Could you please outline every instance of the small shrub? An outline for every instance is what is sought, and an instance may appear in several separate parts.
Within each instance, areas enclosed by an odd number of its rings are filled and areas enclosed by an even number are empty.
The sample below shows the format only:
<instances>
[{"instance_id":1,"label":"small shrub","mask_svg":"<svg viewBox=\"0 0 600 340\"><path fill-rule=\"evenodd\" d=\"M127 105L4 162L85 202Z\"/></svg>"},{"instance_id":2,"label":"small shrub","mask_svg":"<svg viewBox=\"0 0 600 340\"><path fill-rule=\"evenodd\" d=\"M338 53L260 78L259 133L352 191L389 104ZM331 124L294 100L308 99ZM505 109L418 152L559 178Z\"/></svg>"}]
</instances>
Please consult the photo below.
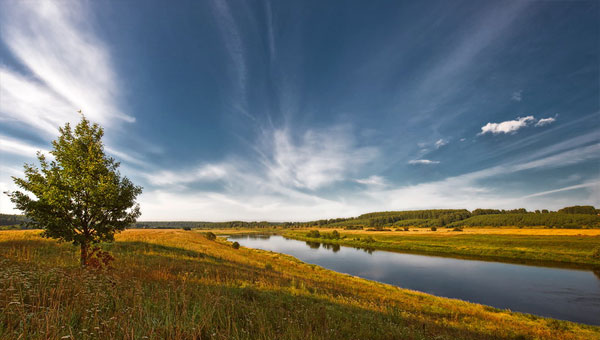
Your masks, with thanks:
<instances>
[{"instance_id":1,"label":"small shrub","mask_svg":"<svg viewBox=\"0 0 600 340\"><path fill-rule=\"evenodd\" d=\"M597 259L599 259L600 261L600 247L599 247L595 248L595 249L592 254L592 258Z\"/></svg>"},{"instance_id":2,"label":"small shrub","mask_svg":"<svg viewBox=\"0 0 600 340\"><path fill-rule=\"evenodd\" d=\"M86 262L86 266L89 268L97 269L101 269L110 268L111 261L114 261L114 257L107 252L102 250L98 247L94 247L88 255Z\"/></svg>"},{"instance_id":3,"label":"small shrub","mask_svg":"<svg viewBox=\"0 0 600 340\"><path fill-rule=\"evenodd\" d=\"M273 266L269 263L266 263L265 265L265 269L268 270L273 270Z\"/></svg>"},{"instance_id":4,"label":"small shrub","mask_svg":"<svg viewBox=\"0 0 600 340\"><path fill-rule=\"evenodd\" d=\"M232 246L233 249L239 249L240 247L240 245L237 241L233 243Z\"/></svg>"},{"instance_id":5,"label":"small shrub","mask_svg":"<svg viewBox=\"0 0 600 340\"><path fill-rule=\"evenodd\" d=\"M340 237L340 235L338 231L336 230L334 230L331 234L332 239L339 239Z\"/></svg>"},{"instance_id":6,"label":"small shrub","mask_svg":"<svg viewBox=\"0 0 600 340\"><path fill-rule=\"evenodd\" d=\"M372 243L377 241L370 236L367 237L362 240L362 241L366 243Z\"/></svg>"},{"instance_id":7,"label":"small shrub","mask_svg":"<svg viewBox=\"0 0 600 340\"><path fill-rule=\"evenodd\" d=\"M320 238L321 236L318 230L313 230L309 231L306 235L307 237L312 238Z\"/></svg>"},{"instance_id":8,"label":"small shrub","mask_svg":"<svg viewBox=\"0 0 600 340\"><path fill-rule=\"evenodd\" d=\"M461 232L464 230L459 227L455 227L454 229L453 227L453 231Z\"/></svg>"},{"instance_id":9,"label":"small shrub","mask_svg":"<svg viewBox=\"0 0 600 340\"><path fill-rule=\"evenodd\" d=\"M209 240L213 241L216 240L216 235L212 232L207 232L206 234L205 232L205 237Z\"/></svg>"},{"instance_id":10,"label":"small shrub","mask_svg":"<svg viewBox=\"0 0 600 340\"><path fill-rule=\"evenodd\" d=\"M409 227L404 227L404 231L409 231Z\"/></svg>"},{"instance_id":11,"label":"small shrub","mask_svg":"<svg viewBox=\"0 0 600 340\"><path fill-rule=\"evenodd\" d=\"M183 230L187 231L191 231L191 227L183 227Z\"/></svg>"},{"instance_id":12,"label":"small shrub","mask_svg":"<svg viewBox=\"0 0 600 340\"><path fill-rule=\"evenodd\" d=\"M437 228L434 226L430 228L432 232L433 231L437 231Z\"/></svg>"}]
</instances>

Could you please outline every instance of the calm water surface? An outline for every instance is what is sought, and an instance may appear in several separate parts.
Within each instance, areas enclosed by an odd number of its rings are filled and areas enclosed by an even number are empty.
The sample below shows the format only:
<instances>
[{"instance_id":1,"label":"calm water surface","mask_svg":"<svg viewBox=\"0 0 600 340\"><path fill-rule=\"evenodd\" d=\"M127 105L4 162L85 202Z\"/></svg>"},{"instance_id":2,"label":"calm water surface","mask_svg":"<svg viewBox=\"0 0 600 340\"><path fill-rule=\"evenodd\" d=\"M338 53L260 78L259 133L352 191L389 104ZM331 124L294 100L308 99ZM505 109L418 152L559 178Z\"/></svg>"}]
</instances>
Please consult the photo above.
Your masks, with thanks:
<instances>
[{"instance_id":1,"label":"calm water surface","mask_svg":"<svg viewBox=\"0 0 600 340\"><path fill-rule=\"evenodd\" d=\"M335 246L289 239L279 236L233 236L228 239L234 239L245 247L262 249L291 255L305 262L318 265L332 270L373 280L440 296L455 298L500 308L589 324L600 325L600 274L587 270L578 270L532 266L399 253L378 250L370 251L342 246Z\"/></svg>"}]
</instances>

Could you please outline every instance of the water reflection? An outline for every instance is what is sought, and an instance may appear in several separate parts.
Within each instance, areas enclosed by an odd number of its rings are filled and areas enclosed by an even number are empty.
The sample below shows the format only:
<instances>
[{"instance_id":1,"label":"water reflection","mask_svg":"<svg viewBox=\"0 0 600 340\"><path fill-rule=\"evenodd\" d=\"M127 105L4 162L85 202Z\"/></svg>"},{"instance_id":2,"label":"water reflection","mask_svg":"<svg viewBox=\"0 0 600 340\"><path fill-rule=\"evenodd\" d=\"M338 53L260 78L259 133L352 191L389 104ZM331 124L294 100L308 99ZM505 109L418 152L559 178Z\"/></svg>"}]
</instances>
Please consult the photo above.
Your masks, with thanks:
<instances>
[{"instance_id":1,"label":"water reflection","mask_svg":"<svg viewBox=\"0 0 600 340\"><path fill-rule=\"evenodd\" d=\"M321 245L321 243L319 242L306 241L306 244L312 249L319 249Z\"/></svg>"},{"instance_id":2,"label":"water reflection","mask_svg":"<svg viewBox=\"0 0 600 340\"><path fill-rule=\"evenodd\" d=\"M327 249L331 250L335 253L339 252L340 248L340 245L338 244L330 244L324 243L322 244L325 249Z\"/></svg>"}]
</instances>

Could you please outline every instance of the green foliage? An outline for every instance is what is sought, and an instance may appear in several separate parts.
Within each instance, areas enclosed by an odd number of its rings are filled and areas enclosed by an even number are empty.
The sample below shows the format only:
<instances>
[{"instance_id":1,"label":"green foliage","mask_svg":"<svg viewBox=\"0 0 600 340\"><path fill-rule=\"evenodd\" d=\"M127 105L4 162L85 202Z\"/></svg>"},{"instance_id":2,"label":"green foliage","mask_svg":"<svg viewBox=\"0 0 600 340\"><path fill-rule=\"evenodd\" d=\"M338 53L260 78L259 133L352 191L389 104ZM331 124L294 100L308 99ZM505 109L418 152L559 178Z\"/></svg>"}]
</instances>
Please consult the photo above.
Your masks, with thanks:
<instances>
[{"instance_id":1,"label":"green foliage","mask_svg":"<svg viewBox=\"0 0 600 340\"><path fill-rule=\"evenodd\" d=\"M25 226L29 223L32 222L24 216L22 215L0 214L0 226Z\"/></svg>"},{"instance_id":2,"label":"green foliage","mask_svg":"<svg viewBox=\"0 0 600 340\"><path fill-rule=\"evenodd\" d=\"M363 242L368 243L374 243L376 241L373 237L369 236L367 237L362 239Z\"/></svg>"},{"instance_id":3,"label":"green foliage","mask_svg":"<svg viewBox=\"0 0 600 340\"><path fill-rule=\"evenodd\" d=\"M191 231L191 227L183 227L183 230L187 231Z\"/></svg>"},{"instance_id":4,"label":"green foliage","mask_svg":"<svg viewBox=\"0 0 600 340\"><path fill-rule=\"evenodd\" d=\"M212 232L206 232L205 235L205 237L209 240L213 241L216 240L216 235Z\"/></svg>"},{"instance_id":5,"label":"green foliage","mask_svg":"<svg viewBox=\"0 0 600 340\"><path fill-rule=\"evenodd\" d=\"M135 228L167 229L188 227L202 229L225 229L248 228L271 228L280 224L276 223L263 221L257 222L231 221L229 222L215 222L193 221L146 221L142 222L135 223Z\"/></svg>"},{"instance_id":6,"label":"green foliage","mask_svg":"<svg viewBox=\"0 0 600 340\"><path fill-rule=\"evenodd\" d=\"M91 124L84 116L74 130L68 123L59 129L60 135L57 140L52 142L53 148L50 153L55 159L50 161L42 153L38 152L39 168L28 163L24 167L25 178L13 178L15 184L24 191L7 192L17 209L22 210L32 225L44 229L44 236L70 242L81 247L81 264L86 265L90 244L106 241L113 241L115 233L123 230L135 222L140 213L139 205L134 201L143 189L133 184L127 177L121 178L118 168L120 164L105 154L102 139L104 132L98 124Z\"/></svg>"},{"instance_id":7,"label":"green foliage","mask_svg":"<svg viewBox=\"0 0 600 340\"><path fill-rule=\"evenodd\" d=\"M232 248L235 249L239 249L240 247L240 245L237 241L232 243Z\"/></svg>"},{"instance_id":8,"label":"green foliage","mask_svg":"<svg viewBox=\"0 0 600 340\"><path fill-rule=\"evenodd\" d=\"M600 211L596 209L592 206L569 206L571 207L566 207L559 210L558 211L559 213L572 214L585 214L596 215L600 213Z\"/></svg>"},{"instance_id":9,"label":"green foliage","mask_svg":"<svg viewBox=\"0 0 600 340\"><path fill-rule=\"evenodd\" d=\"M306 235L306 237L313 238L333 239L340 239L341 237L338 231L336 230L330 233L321 233L317 230L310 230Z\"/></svg>"},{"instance_id":10,"label":"green foliage","mask_svg":"<svg viewBox=\"0 0 600 340\"><path fill-rule=\"evenodd\" d=\"M505 214L483 215L473 216L467 219L452 223L449 227L460 226L467 226L471 227L488 226L494 227L507 226L515 226L519 227L526 226L541 226L559 228L595 228L600 227L600 216L588 214L571 214L556 212L540 213L542 214L530 213L515 213Z\"/></svg>"},{"instance_id":11,"label":"green foliage","mask_svg":"<svg viewBox=\"0 0 600 340\"><path fill-rule=\"evenodd\" d=\"M430 228L432 232L433 231L437 231L437 229L435 226Z\"/></svg>"},{"instance_id":12,"label":"green foliage","mask_svg":"<svg viewBox=\"0 0 600 340\"><path fill-rule=\"evenodd\" d=\"M596 247L592 253L592 258L597 259L599 259L600 261L600 247Z\"/></svg>"},{"instance_id":13,"label":"green foliage","mask_svg":"<svg viewBox=\"0 0 600 340\"><path fill-rule=\"evenodd\" d=\"M313 230L309 231L306 235L307 237L312 238L320 238L321 236L318 230Z\"/></svg>"}]
</instances>

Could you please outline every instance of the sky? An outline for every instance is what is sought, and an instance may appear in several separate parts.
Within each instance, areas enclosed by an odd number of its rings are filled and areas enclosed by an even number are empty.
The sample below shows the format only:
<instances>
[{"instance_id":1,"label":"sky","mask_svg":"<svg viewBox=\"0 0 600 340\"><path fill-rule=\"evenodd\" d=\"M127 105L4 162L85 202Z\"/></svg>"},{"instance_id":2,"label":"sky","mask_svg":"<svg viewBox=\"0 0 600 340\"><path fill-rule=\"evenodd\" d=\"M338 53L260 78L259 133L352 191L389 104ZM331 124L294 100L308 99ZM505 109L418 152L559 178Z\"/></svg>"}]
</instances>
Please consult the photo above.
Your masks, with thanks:
<instances>
[{"instance_id":1,"label":"sky","mask_svg":"<svg viewBox=\"0 0 600 340\"><path fill-rule=\"evenodd\" d=\"M108 1L32 1L0 0L0 192L17 189L10 176L23 177L23 164L35 162L35 151L48 152L60 126L80 120L79 110L105 128L105 151L121 163L120 172L145 189L138 199L142 213L140 220L251 221L296 221L355 216L365 212L436 208L558 209L570 205L600 205L600 1L434 1L316 1L220 0L164 2L156 0ZM0 195L1 213L18 213L6 195Z\"/></svg>"}]
</instances>

